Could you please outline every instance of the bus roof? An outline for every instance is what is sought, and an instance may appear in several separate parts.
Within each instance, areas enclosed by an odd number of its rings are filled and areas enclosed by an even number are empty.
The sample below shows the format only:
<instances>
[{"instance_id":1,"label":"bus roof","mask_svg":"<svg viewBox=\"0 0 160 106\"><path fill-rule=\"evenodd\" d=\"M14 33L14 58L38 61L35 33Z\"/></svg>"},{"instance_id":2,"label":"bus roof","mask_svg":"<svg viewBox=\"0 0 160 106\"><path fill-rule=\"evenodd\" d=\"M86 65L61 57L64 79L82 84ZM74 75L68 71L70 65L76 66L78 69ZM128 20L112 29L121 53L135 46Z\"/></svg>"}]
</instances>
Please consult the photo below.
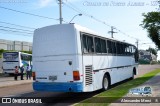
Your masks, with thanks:
<instances>
[{"instance_id":1,"label":"bus roof","mask_svg":"<svg viewBox=\"0 0 160 106\"><path fill-rule=\"evenodd\" d=\"M77 24L72 23L70 24L59 24L47 26L40 28L39 28L35 30L45 29L43 28L53 27L64 26L65 29L66 27L66 26L75 28L77 30L81 32L82 32L94 35L98 37L104 38L115 41L122 42L128 44L133 45L133 44L126 42L118 40L119 39L111 38L107 37L106 35L100 34L96 32L85 27L81 26ZM135 45L134 44L134 46L135 46Z\"/></svg>"}]
</instances>

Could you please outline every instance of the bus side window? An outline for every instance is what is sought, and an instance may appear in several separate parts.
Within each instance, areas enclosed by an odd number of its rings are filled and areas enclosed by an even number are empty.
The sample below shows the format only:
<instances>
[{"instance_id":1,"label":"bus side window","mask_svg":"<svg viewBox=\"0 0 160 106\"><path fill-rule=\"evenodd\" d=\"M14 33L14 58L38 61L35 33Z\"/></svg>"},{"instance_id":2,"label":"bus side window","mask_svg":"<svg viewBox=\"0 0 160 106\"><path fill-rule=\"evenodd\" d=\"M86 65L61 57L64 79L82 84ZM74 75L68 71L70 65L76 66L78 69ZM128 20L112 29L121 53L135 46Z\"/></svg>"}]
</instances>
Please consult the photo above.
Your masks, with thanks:
<instances>
[{"instance_id":1,"label":"bus side window","mask_svg":"<svg viewBox=\"0 0 160 106\"><path fill-rule=\"evenodd\" d=\"M87 48L87 36L85 35L83 35L82 38L83 49L83 53L88 53Z\"/></svg>"},{"instance_id":2,"label":"bus side window","mask_svg":"<svg viewBox=\"0 0 160 106\"><path fill-rule=\"evenodd\" d=\"M23 56L21 54L21 59L24 60Z\"/></svg>"},{"instance_id":3,"label":"bus side window","mask_svg":"<svg viewBox=\"0 0 160 106\"><path fill-rule=\"evenodd\" d=\"M119 42L116 43L117 49L117 54L121 54L121 47Z\"/></svg>"},{"instance_id":4,"label":"bus side window","mask_svg":"<svg viewBox=\"0 0 160 106\"><path fill-rule=\"evenodd\" d=\"M125 55L125 45L126 44L122 43L122 55Z\"/></svg>"},{"instance_id":5,"label":"bus side window","mask_svg":"<svg viewBox=\"0 0 160 106\"><path fill-rule=\"evenodd\" d=\"M123 45L124 44L120 43L120 54L123 55Z\"/></svg>"},{"instance_id":6,"label":"bus side window","mask_svg":"<svg viewBox=\"0 0 160 106\"><path fill-rule=\"evenodd\" d=\"M128 55L130 54L129 45L126 45L125 48L125 54Z\"/></svg>"},{"instance_id":7,"label":"bus side window","mask_svg":"<svg viewBox=\"0 0 160 106\"><path fill-rule=\"evenodd\" d=\"M127 55L127 44L124 44L124 55Z\"/></svg>"},{"instance_id":8,"label":"bus side window","mask_svg":"<svg viewBox=\"0 0 160 106\"><path fill-rule=\"evenodd\" d=\"M95 36L95 49L96 53L101 53L101 47L100 38L96 38Z\"/></svg>"},{"instance_id":9,"label":"bus side window","mask_svg":"<svg viewBox=\"0 0 160 106\"><path fill-rule=\"evenodd\" d=\"M113 54L116 54L116 43L114 42L112 42L112 50Z\"/></svg>"},{"instance_id":10,"label":"bus side window","mask_svg":"<svg viewBox=\"0 0 160 106\"><path fill-rule=\"evenodd\" d=\"M112 48L111 41L107 40L108 53L112 53Z\"/></svg>"},{"instance_id":11,"label":"bus side window","mask_svg":"<svg viewBox=\"0 0 160 106\"><path fill-rule=\"evenodd\" d=\"M130 55L132 55L132 46L129 46L130 51Z\"/></svg>"},{"instance_id":12,"label":"bus side window","mask_svg":"<svg viewBox=\"0 0 160 106\"><path fill-rule=\"evenodd\" d=\"M107 53L106 46L106 41L102 39L101 40L101 47L102 53Z\"/></svg>"},{"instance_id":13,"label":"bus side window","mask_svg":"<svg viewBox=\"0 0 160 106\"><path fill-rule=\"evenodd\" d=\"M94 51L93 41L93 37L87 36L87 40L88 50L89 53L93 53Z\"/></svg>"},{"instance_id":14,"label":"bus side window","mask_svg":"<svg viewBox=\"0 0 160 106\"><path fill-rule=\"evenodd\" d=\"M82 51L83 49L83 53L94 53L94 48L93 41L93 37L83 34L82 39L82 43L83 47Z\"/></svg>"}]
</instances>

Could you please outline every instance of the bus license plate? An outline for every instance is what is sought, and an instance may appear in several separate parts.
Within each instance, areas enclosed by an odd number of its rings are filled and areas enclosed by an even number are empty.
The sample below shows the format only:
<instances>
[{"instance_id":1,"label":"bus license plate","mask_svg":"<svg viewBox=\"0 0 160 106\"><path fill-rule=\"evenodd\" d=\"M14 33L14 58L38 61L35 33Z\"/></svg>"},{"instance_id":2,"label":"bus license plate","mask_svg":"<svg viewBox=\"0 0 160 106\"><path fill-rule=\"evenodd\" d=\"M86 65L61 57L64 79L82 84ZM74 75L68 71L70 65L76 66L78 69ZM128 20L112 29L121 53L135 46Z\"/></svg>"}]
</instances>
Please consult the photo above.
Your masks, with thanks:
<instances>
[{"instance_id":1,"label":"bus license plate","mask_svg":"<svg viewBox=\"0 0 160 106\"><path fill-rule=\"evenodd\" d=\"M57 76L49 76L49 80L53 80L51 81L57 80Z\"/></svg>"}]
</instances>

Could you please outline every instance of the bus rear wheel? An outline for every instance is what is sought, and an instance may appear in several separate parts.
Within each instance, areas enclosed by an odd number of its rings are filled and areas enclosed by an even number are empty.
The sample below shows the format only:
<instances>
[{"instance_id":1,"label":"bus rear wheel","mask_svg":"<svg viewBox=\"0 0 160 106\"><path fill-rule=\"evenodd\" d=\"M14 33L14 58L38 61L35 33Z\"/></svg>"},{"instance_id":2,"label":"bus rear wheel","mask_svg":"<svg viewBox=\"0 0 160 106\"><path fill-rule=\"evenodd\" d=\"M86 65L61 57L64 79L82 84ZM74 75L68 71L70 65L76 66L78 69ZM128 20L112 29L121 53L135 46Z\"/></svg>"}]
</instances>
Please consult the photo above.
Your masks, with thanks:
<instances>
[{"instance_id":1,"label":"bus rear wheel","mask_svg":"<svg viewBox=\"0 0 160 106\"><path fill-rule=\"evenodd\" d=\"M132 76L130 79L133 80L134 78L134 73L133 71Z\"/></svg>"},{"instance_id":2,"label":"bus rear wheel","mask_svg":"<svg viewBox=\"0 0 160 106\"><path fill-rule=\"evenodd\" d=\"M135 79L134 78L135 73L136 69L134 68L132 72L132 75L131 80Z\"/></svg>"},{"instance_id":3,"label":"bus rear wheel","mask_svg":"<svg viewBox=\"0 0 160 106\"><path fill-rule=\"evenodd\" d=\"M108 76L106 75L104 75L102 85L102 90L105 91L109 88L109 83Z\"/></svg>"}]
</instances>

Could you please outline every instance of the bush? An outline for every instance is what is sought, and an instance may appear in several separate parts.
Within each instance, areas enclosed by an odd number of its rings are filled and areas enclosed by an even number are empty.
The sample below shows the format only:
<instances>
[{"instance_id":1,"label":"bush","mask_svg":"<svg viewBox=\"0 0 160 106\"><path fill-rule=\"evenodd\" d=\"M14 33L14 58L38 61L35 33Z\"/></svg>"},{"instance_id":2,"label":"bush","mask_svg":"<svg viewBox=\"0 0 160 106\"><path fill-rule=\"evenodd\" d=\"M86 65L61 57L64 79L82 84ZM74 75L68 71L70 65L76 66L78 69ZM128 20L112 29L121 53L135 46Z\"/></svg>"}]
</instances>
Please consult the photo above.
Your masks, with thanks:
<instances>
[{"instance_id":1,"label":"bush","mask_svg":"<svg viewBox=\"0 0 160 106\"><path fill-rule=\"evenodd\" d=\"M0 49L0 58L2 58L2 54L5 50L4 49Z\"/></svg>"},{"instance_id":2,"label":"bush","mask_svg":"<svg viewBox=\"0 0 160 106\"><path fill-rule=\"evenodd\" d=\"M20 51L22 52L30 54L32 54L32 51Z\"/></svg>"},{"instance_id":3,"label":"bush","mask_svg":"<svg viewBox=\"0 0 160 106\"><path fill-rule=\"evenodd\" d=\"M159 62L155 61L152 61L151 64L157 64Z\"/></svg>"},{"instance_id":4,"label":"bush","mask_svg":"<svg viewBox=\"0 0 160 106\"><path fill-rule=\"evenodd\" d=\"M1 55L4 51L4 49L0 49L0 53Z\"/></svg>"},{"instance_id":5,"label":"bush","mask_svg":"<svg viewBox=\"0 0 160 106\"><path fill-rule=\"evenodd\" d=\"M146 61L146 60L139 59L139 64L150 64L150 61Z\"/></svg>"}]
</instances>

